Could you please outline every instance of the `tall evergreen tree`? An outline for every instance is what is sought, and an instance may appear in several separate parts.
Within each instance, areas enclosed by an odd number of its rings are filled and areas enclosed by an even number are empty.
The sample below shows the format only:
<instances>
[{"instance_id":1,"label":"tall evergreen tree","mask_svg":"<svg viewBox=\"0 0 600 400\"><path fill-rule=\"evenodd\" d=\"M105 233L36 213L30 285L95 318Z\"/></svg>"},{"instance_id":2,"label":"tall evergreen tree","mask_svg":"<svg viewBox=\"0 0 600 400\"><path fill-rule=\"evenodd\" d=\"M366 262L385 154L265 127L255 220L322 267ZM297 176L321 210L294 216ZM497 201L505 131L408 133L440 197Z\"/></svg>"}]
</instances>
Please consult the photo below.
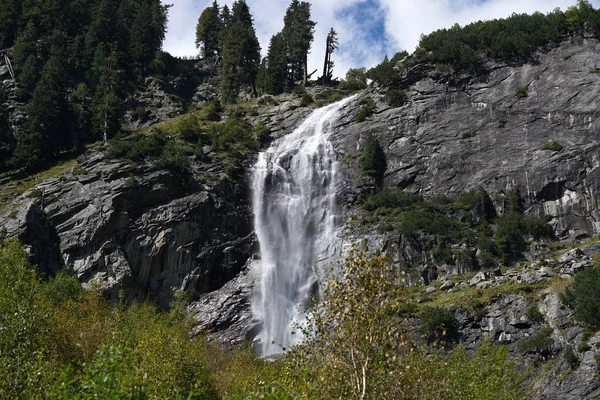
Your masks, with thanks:
<instances>
[{"instance_id":1,"label":"tall evergreen tree","mask_svg":"<svg viewBox=\"0 0 600 400\"><path fill-rule=\"evenodd\" d=\"M223 57L222 66L223 70L222 85L222 97L224 102L229 103L234 102L243 84L251 86L255 96L257 95L256 86L256 79L261 59L260 56L260 45L254 29L253 22L248 6L244 0L235 1L232 7L232 23L227 32L224 43Z\"/></svg>"},{"instance_id":2,"label":"tall evergreen tree","mask_svg":"<svg viewBox=\"0 0 600 400\"><path fill-rule=\"evenodd\" d=\"M281 94L285 90L287 70L287 59L285 39L283 33L281 32L272 37L270 43L267 58L267 70L266 89L267 93L274 95Z\"/></svg>"},{"instance_id":3,"label":"tall evergreen tree","mask_svg":"<svg viewBox=\"0 0 600 400\"><path fill-rule=\"evenodd\" d=\"M29 170L37 168L42 164L56 157L63 150L70 149L70 132L69 128L70 114L70 108L67 100L68 78L67 65L64 54L59 52L53 55L43 68L40 80L37 84L31 100L26 109L28 116L26 127L26 133L20 137L13 158L14 166L23 167Z\"/></svg>"},{"instance_id":4,"label":"tall evergreen tree","mask_svg":"<svg viewBox=\"0 0 600 400\"><path fill-rule=\"evenodd\" d=\"M8 116L7 108L5 104L7 97L1 85L0 86L0 169L3 169L5 167L4 162L9 159L12 152L14 146L15 140L10 124Z\"/></svg>"},{"instance_id":5,"label":"tall evergreen tree","mask_svg":"<svg viewBox=\"0 0 600 400\"><path fill-rule=\"evenodd\" d=\"M90 93L88 88L85 83L81 82L74 90L71 95L72 112L73 116L72 121L73 143L74 148L80 149L84 143L90 139L88 135L90 131L91 124L90 101Z\"/></svg>"},{"instance_id":6,"label":"tall evergreen tree","mask_svg":"<svg viewBox=\"0 0 600 400\"><path fill-rule=\"evenodd\" d=\"M203 57L210 57L218 54L223 35L223 24L220 15L219 6L215 0L212 5L212 6L205 9L200 16L196 28L196 48L202 46L201 53Z\"/></svg>"},{"instance_id":7,"label":"tall evergreen tree","mask_svg":"<svg viewBox=\"0 0 600 400\"><path fill-rule=\"evenodd\" d=\"M112 49L110 55L104 59L101 69L99 82L92 102L93 130L97 137L101 138L106 145L108 142L108 138L114 135L119 130L118 111L120 101L118 93L120 85L120 76L121 72L118 68L118 60L116 54L116 50Z\"/></svg>"},{"instance_id":8,"label":"tall evergreen tree","mask_svg":"<svg viewBox=\"0 0 600 400\"><path fill-rule=\"evenodd\" d=\"M230 12L229 8L226 4L222 7L220 15L221 27L219 40L219 44L218 53L220 57L223 52L223 46L227 32L232 23L232 16Z\"/></svg>"},{"instance_id":9,"label":"tall evergreen tree","mask_svg":"<svg viewBox=\"0 0 600 400\"><path fill-rule=\"evenodd\" d=\"M18 29L18 23L21 12L21 1L17 0L3 0L0 3L0 48L6 48L12 46L16 40Z\"/></svg>"},{"instance_id":10,"label":"tall evergreen tree","mask_svg":"<svg viewBox=\"0 0 600 400\"><path fill-rule=\"evenodd\" d=\"M88 60L91 60L97 47L100 43L110 44L119 42L120 36L120 29L118 15L116 11L119 10L120 2L117 0L100 0L98 4L93 11L92 21L88 30L85 41L86 53Z\"/></svg>"},{"instance_id":11,"label":"tall evergreen tree","mask_svg":"<svg viewBox=\"0 0 600 400\"><path fill-rule=\"evenodd\" d=\"M308 78L307 61L313 39L314 41L315 22L311 20L310 7L310 3L293 0L292 1L286 12L284 19L284 27L283 31L288 50L289 72L292 83L298 80L303 80L305 86Z\"/></svg>"},{"instance_id":12,"label":"tall evergreen tree","mask_svg":"<svg viewBox=\"0 0 600 400\"><path fill-rule=\"evenodd\" d=\"M140 72L148 69L151 62L155 57L156 52L160 50L166 33L167 6L163 6L159 3L154 1L144 1L140 5L130 30L129 45L129 53L132 58L133 63Z\"/></svg>"},{"instance_id":13,"label":"tall evergreen tree","mask_svg":"<svg viewBox=\"0 0 600 400\"><path fill-rule=\"evenodd\" d=\"M333 69L334 63L331 59L332 54L338 49L338 41L337 32L332 27L327 35L326 44L326 51L324 64L323 75L323 79L322 77L324 83L331 83L333 76Z\"/></svg>"}]
</instances>

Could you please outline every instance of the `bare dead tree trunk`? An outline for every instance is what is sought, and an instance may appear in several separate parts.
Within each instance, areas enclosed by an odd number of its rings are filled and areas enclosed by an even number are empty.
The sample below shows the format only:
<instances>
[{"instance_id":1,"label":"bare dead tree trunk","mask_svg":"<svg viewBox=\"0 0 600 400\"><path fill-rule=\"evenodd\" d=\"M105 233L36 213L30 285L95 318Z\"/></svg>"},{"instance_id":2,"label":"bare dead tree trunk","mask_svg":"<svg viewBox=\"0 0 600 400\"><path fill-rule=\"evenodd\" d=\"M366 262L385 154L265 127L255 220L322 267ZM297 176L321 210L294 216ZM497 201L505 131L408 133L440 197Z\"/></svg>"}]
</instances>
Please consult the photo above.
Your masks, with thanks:
<instances>
[{"instance_id":1,"label":"bare dead tree trunk","mask_svg":"<svg viewBox=\"0 0 600 400\"><path fill-rule=\"evenodd\" d=\"M307 55L304 56L303 65L304 73L304 77L303 81L305 87L306 86L308 79L308 72L307 59Z\"/></svg>"}]
</instances>

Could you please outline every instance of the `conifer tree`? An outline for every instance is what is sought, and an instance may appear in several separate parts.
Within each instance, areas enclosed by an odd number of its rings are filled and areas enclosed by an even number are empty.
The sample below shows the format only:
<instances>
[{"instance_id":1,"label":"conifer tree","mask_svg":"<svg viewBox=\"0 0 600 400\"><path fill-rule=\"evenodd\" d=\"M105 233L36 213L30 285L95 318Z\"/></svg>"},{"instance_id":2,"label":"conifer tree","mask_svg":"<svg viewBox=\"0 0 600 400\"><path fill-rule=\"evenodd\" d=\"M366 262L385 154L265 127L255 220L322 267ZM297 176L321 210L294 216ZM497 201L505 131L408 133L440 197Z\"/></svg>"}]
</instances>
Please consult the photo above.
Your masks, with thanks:
<instances>
[{"instance_id":1,"label":"conifer tree","mask_svg":"<svg viewBox=\"0 0 600 400\"><path fill-rule=\"evenodd\" d=\"M159 51L165 36L167 6L163 6L156 2L148 1L144 1L138 8L137 14L130 29L129 46L129 53L133 60L134 65L141 71L147 70L151 62L155 57L157 51Z\"/></svg>"},{"instance_id":2,"label":"conifer tree","mask_svg":"<svg viewBox=\"0 0 600 400\"><path fill-rule=\"evenodd\" d=\"M222 57L224 43L227 32L232 23L232 16L229 7L225 4L222 8L219 16L221 23L221 27L218 46L218 55Z\"/></svg>"},{"instance_id":3,"label":"conifer tree","mask_svg":"<svg viewBox=\"0 0 600 400\"><path fill-rule=\"evenodd\" d=\"M323 75L323 79L324 83L331 83L333 76L333 69L334 63L331 59L332 54L338 49L338 41L337 32L332 27L327 35L326 44L326 51L324 65Z\"/></svg>"},{"instance_id":4,"label":"conifer tree","mask_svg":"<svg viewBox=\"0 0 600 400\"><path fill-rule=\"evenodd\" d=\"M266 90L267 93L274 95L280 94L284 92L286 83L287 65L288 64L287 60L285 39L283 33L281 32L272 37L270 43L267 58L267 67Z\"/></svg>"},{"instance_id":5,"label":"conifer tree","mask_svg":"<svg viewBox=\"0 0 600 400\"><path fill-rule=\"evenodd\" d=\"M21 10L21 1L17 0L3 0L0 3L0 48L6 48L12 46L12 45L16 39L18 27L18 22Z\"/></svg>"},{"instance_id":6,"label":"conifer tree","mask_svg":"<svg viewBox=\"0 0 600 400\"><path fill-rule=\"evenodd\" d=\"M26 126L26 132L19 140L13 159L13 165L31 170L39 167L44 163L56 157L61 151L70 149L70 132L69 128L70 114L70 108L67 100L68 74L66 69L67 65L64 54L58 52L51 57L43 68L40 80L37 84L31 100L27 107L28 120Z\"/></svg>"},{"instance_id":7,"label":"conifer tree","mask_svg":"<svg viewBox=\"0 0 600 400\"><path fill-rule=\"evenodd\" d=\"M284 27L283 32L287 46L289 67L289 77L292 83L298 80L303 80L305 86L308 78L307 63L307 59L314 36L315 27L316 23L311 20L310 7L310 3L293 0L288 8L284 20Z\"/></svg>"},{"instance_id":8,"label":"conifer tree","mask_svg":"<svg viewBox=\"0 0 600 400\"><path fill-rule=\"evenodd\" d=\"M104 59L100 73L100 80L95 92L92 104L93 128L96 136L101 138L106 145L108 142L108 138L115 134L119 130L118 114L119 98L118 93L118 89L120 85L120 72L118 68L118 61L115 50L113 48L110 55Z\"/></svg>"},{"instance_id":9,"label":"conifer tree","mask_svg":"<svg viewBox=\"0 0 600 400\"><path fill-rule=\"evenodd\" d=\"M244 0L240 0L233 3L232 10L232 21L231 25L228 29L223 46L222 77L222 98L225 103L229 103L234 102L243 84L251 86L255 96L257 95L256 86L256 79L261 59L260 56L260 45L253 26L253 20L248 7Z\"/></svg>"},{"instance_id":10,"label":"conifer tree","mask_svg":"<svg viewBox=\"0 0 600 400\"><path fill-rule=\"evenodd\" d=\"M0 169L5 168L4 162L9 159L14 145L15 140L10 124L7 111L7 107L5 105L7 98L6 94L0 85Z\"/></svg>"},{"instance_id":11,"label":"conifer tree","mask_svg":"<svg viewBox=\"0 0 600 400\"><path fill-rule=\"evenodd\" d=\"M93 12L92 21L86 35L85 41L86 53L89 61L91 60L98 45L101 43L107 44L118 43L120 34L117 12L120 4L118 0L100 0Z\"/></svg>"},{"instance_id":12,"label":"conifer tree","mask_svg":"<svg viewBox=\"0 0 600 400\"><path fill-rule=\"evenodd\" d=\"M212 5L212 6L205 9L200 16L196 28L196 47L198 48L202 45L201 53L204 58L213 56L219 53L220 44L222 41L223 24L219 14L219 6L215 0Z\"/></svg>"}]
</instances>

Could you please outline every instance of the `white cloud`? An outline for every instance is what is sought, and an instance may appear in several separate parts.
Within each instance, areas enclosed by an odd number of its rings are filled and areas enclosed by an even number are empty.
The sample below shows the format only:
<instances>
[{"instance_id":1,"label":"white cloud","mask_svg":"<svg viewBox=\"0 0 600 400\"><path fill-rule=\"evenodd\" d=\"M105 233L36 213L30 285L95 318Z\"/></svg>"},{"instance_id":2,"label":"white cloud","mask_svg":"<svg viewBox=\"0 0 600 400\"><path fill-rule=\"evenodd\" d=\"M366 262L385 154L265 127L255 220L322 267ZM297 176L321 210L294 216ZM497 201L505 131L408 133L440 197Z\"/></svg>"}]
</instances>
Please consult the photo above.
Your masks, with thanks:
<instances>
[{"instance_id":1,"label":"white cloud","mask_svg":"<svg viewBox=\"0 0 600 400\"><path fill-rule=\"evenodd\" d=\"M317 69L316 77L321 74L325 48L325 39L330 28L334 27L339 34L340 50L333 56L336 66L333 72L343 77L347 68L363 66L370 67L381 61L385 53L391 55L403 49L413 51L422 33L426 34L438 29L451 26L457 22L462 25L479 20L506 17L513 13L548 12L559 6L563 10L575 4L576 0L370 0L312 0L312 18L317 22L315 38L309 60L309 71ZM170 9L167 37L163 48L177 56L192 55L197 53L194 43L196 22L201 12L213 2L209 0L166 0L174 6ZM271 36L282 29L285 11L289 4L290 0L246 0L255 19L255 27L265 55ZM369 32L380 23L384 23L385 37L375 37ZM361 15L350 11L361 5ZM220 1L220 5L227 3L230 7L233 0ZM594 7L599 7L600 0L593 0ZM371 4L371 8L364 7Z\"/></svg>"}]
</instances>

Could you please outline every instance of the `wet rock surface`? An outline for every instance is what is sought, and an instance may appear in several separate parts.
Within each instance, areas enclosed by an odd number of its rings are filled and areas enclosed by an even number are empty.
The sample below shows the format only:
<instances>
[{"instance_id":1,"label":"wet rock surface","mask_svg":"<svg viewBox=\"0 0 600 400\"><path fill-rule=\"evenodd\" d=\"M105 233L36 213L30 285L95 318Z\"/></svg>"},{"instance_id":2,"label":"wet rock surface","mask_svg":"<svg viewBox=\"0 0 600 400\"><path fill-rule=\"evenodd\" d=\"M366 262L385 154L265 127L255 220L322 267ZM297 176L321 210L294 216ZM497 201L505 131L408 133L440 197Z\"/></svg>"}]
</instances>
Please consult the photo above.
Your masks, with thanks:
<instances>
[{"instance_id":1,"label":"wet rock surface","mask_svg":"<svg viewBox=\"0 0 600 400\"><path fill-rule=\"evenodd\" d=\"M365 138L371 134L379 140L387 156L386 186L424 194L455 194L481 186L487 189L498 208L507 192L518 187L525 198L527 210L532 215L549 218L559 237L574 239L592 235L600 231L598 206L600 174L598 131L600 75L594 72L596 65L600 65L600 43L593 39L565 41L560 46L538 52L534 58L525 63L488 61L478 70L444 75L429 65L407 71L406 105L391 109L383 100L384 89L372 87L347 108L343 129L333 138L340 158L349 159L360 155ZM369 188L369 182L353 179L361 173L357 163L346 164L347 200L352 201L359 192ZM373 98L378 106L378 112L363 123L353 123L359 101L365 97ZM555 140L563 148L558 151L542 149Z\"/></svg>"}]
</instances>

